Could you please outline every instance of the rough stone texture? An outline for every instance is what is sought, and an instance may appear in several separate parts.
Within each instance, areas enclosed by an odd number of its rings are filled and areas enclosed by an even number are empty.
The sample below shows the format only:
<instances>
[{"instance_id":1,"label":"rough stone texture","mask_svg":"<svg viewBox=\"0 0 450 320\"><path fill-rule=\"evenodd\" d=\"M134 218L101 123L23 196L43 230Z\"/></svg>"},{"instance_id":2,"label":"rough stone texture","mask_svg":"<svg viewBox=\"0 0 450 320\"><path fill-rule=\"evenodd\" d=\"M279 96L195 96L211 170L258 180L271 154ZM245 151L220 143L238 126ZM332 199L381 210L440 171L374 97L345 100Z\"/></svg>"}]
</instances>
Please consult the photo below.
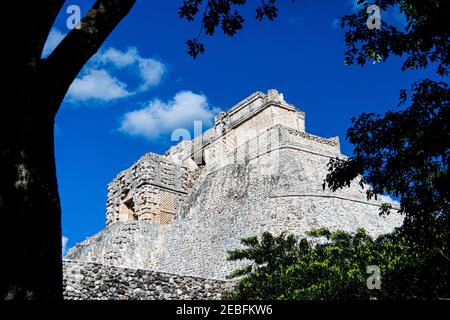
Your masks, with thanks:
<instances>
[{"instance_id":1,"label":"rough stone texture","mask_svg":"<svg viewBox=\"0 0 450 320\"><path fill-rule=\"evenodd\" d=\"M220 299L223 293L231 288L232 283L226 281L185 276L181 276L174 274L163 273L146 270L107 266L102 264L65 260L63 264L64 277L63 281L64 285L64 299L73 300L126 300L130 299L135 300L189 300Z\"/></svg>"},{"instance_id":2,"label":"rough stone texture","mask_svg":"<svg viewBox=\"0 0 450 320\"><path fill-rule=\"evenodd\" d=\"M184 141L169 149L165 156L149 154L119 176L110 186L107 214L107 228L69 251L66 258L82 261L96 261L104 264L154 270L182 275L222 279L240 264L226 261L227 251L240 247L240 240L248 236L259 235L266 230L276 234L286 231L301 235L314 228L325 227L350 231L363 227L373 236L388 232L402 223L402 217L394 212L386 217L379 217L379 208L382 203L398 204L389 198L381 196L376 200L367 201L365 190L354 183L351 187L334 192L323 190L322 184L327 172L327 163L331 157L342 157L338 138L323 138L305 132L305 114L284 101L284 97L273 89L267 94L257 92L217 117L215 126L191 141ZM161 211L157 196L152 192L155 187L176 190L181 194L171 221L167 224L153 216L149 219L137 217L133 214L120 216L120 209L130 193L134 199L147 198L146 203L153 203L156 211ZM155 162L170 168L170 184L157 179L161 174ZM152 159L150 165L146 159Z\"/></svg>"},{"instance_id":3,"label":"rough stone texture","mask_svg":"<svg viewBox=\"0 0 450 320\"><path fill-rule=\"evenodd\" d=\"M108 198L106 212L106 224L109 225L114 222L119 221L142 220L149 220L161 223L169 223L173 218L184 199L187 193L187 187L188 175L187 170L179 165L174 163L167 158L160 155L150 153L145 155L130 168L121 172L108 186Z\"/></svg>"},{"instance_id":4,"label":"rough stone texture","mask_svg":"<svg viewBox=\"0 0 450 320\"><path fill-rule=\"evenodd\" d=\"M93 262L110 265L118 265L131 268L145 268L150 265L154 264L151 260L151 253L158 248L155 247L159 244L155 240L158 236L163 225L146 221L130 221L126 222L117 222L110 225L109 227L71 248L66 255L65 259L88 262Z\"/></svg>"}]
</instances>

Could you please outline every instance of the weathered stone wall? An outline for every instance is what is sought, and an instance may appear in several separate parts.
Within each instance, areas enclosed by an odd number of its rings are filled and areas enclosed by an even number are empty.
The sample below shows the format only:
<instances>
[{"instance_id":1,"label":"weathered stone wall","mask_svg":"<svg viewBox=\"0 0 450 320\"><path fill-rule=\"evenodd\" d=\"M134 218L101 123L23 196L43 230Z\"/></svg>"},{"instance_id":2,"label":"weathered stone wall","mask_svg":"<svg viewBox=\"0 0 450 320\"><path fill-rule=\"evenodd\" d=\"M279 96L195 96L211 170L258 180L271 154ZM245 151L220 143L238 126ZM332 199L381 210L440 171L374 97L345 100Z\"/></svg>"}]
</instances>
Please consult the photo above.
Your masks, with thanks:
<instances>
[{"instance_id":1,"label":"weathered stone wall","mask_svg":"<svg viewBox=\"0 0 450 320\"><path fill-rule=\"evenodd\" d=\"M389 232L403 221L401 216L394 213L387 217L380 217L378 213L382 202L395 203L385 196L376 200L367 201L365 191L357 185L334 192L322 189L322 182L327 172L326 165L330 157L338 154L338 142L333 139L323 139L312 135L300 136L281 125L270 129L271 134L259 144L260 151L251 152L252 157L244 157L242 161L215 168L204 169L197 179L176 219L170 225L160 226L147 222L114 224L79 247L69 251L68 258L89 261L94 257L99 261L116 265L137 267L173 273L224 279L239 263L227 261L227 251L240 248L240 239L267 231L277 234L286 231L300 235L314 228L325 227L350 231L363 227L373 236ZM105 257L106 252L117 252L115 260ZM124 239L128 237L129 241L121 241L119 246L109 239ZM302 142L295 147L295 140ZM281 143L275 144L272 139Z\"/></svg>"},{"instance_id":2,"label":"weathered stone wall","mask_svg":"<svg viewBox=\"0 0 450 320\"><path fill-rule=\"evenodd\" d=\"M220 143L205 150L205 157L208 169L212 171L229 164L243 164L275 150L286 149L294 149L320 155L327 157L336 157L341 156L340 151L339 141L337 137L328 139L320 137L278 124L271 127L255 137L250 139L236 147L231 148L226 144L231 144L230 142L224 143ZM281 159L272 156L272 161L279 164Z\"/></svg>"},{"instance_id":3,"label":"weathered stone wall","mask_svg":"<svg viewBox=\"0 0 450 320\"><path fill-rule=\"evenodd\" d=\"M128 266L184 275L223 279L241 263L227 261L228 251L241 247L241 239L249 236L260 235L266 231L276 234L286 232L302 235L312 229L323 227L353 232L358 228L364 228L373 236L389 232L402 223L402 218L394 209L390 216L379 217L379 209L382 203L397 205L391 198L381 196L376 200L367 200L366 191L355 182L351 187L332 192L321 187L328 172L327 167L330 158L342 157L338 138L323 138L305 132L303 127L304 115L285 102L281 94L271 90L267 95L256 93L220 116L215 127L207 131L208 138L206 143L202 145L205 163L198 167L189 156L193 143L183 143L171 149L164 159L175 159L175 167L187 171L182 190L188 191L172 222L163 226L154 220L137 223L113 223L108 228L69 251L67 258L85 261L94 261L117 266ZM133 167L127 171L131 178L140 181L149 174L147 169L141 172ZM152 193L137 182L133 187L149 199L146 204L154 200ZM123 201L123 188L119 185L114 190L113 201ZM188 169L179 166L180 163L192 162ZM242 136L249 137L248 141L239 141ZM255 127L256 131L249 132Z\"/></svg>"},{"instance_id":4,"label":"weathered stone wall","mask_svg":"<svg viewBox=\"0 0 450 320\"><path fill-rule=\"evenodd\" d=\"M326 165L329 157L294 149L278 149L242 164L230 164L202 176L189 194L187 200L188 204L173 223L161 231L160 239L164 245L157 248L152 254L158 270L183 274L199 275L208 277L223 278L237 267L240 263L226 261L227 251L242 247L240 240L248 236L259 235L266 231L278 234L285 231L301 235L314 228L326 227L333 230L340 229L351 232L363 227L373 236L389 232L402 223L402 217L394 212L386 217L379 217L379 209L382 202L395 203L383 196L377 201L367 201L364 189L356 185L333 193L322 189L322 182L327 172Z\"/></svg>"},{"instance_id":5,"label":"weathered stone wall","mask_svg":"<svg viewBox=\"0 0 450 320\"><path fill-rule=\"evenodd\" d=\"M305 131L305 114L285 101L283 95L274 90L270 90L266 95L258 91L235 105L227 112L221 112L216 118L214 127L207 130L203 135L196 137L190 141L183 141L176 145L171 147L166 153L167 157L176 163L181 164L185 164L187 159L193 158L194 154L200 155L204 149L206 151L213 149L222 149L229 153L241 145L256 137L270 128L279 125L303 132ZM216 165L210 161L209 165Z\"/></svg>"},{"instance_id":6,"label":"weathered stone wall","mask_svg":"<svg viewBox=\"0 0 450 320\"><path fill-rule=\"evenodd\" d=\"M100 232L88 238L70 249L64 259L88 262L93 262L111 265L118 265L131 268L149 268L150 265L154 265L154 261L152 261L152 251L156 250L160 243L158 239L161 230L165 225L143 220L145 221L137 221L117 222L112 224Z\"/></svg>"},{"instance_id":7,"label":"weathered stone wall","mask_svg":"<svg viewBox=\"0 0 450 320\"><path fill-rule=\"evenodd\" d=\"M229 127L235 128L239 126L243 123L248 123L247 128L257 129L257 127L262 125L266 127L263 130L276 124L280 124L303 131L305 130L305 114L286 102L283 95L275 90L269 90L267 94L257 92L243 100L231 108L226 114L227 120ZM258 114L261 110L264 115L256 119ZM216 117L216 126L218 123L217 119L222 117ZM271 106L277 106L274 108Z\"/></svg>"},{"instance_id":8,"label":"weathered stone wall","mask_svg":"<svg viewBox=\"0 0 450 320\"><path fill-rule=\"evenodd\" d=\"M107 225L117 221L142 220L151 220L160 223L167 223L171 221L184 199L187 193L187 188L188 174L187 170L179 165L174 163L167 158L156 154L149 153L145 155L130 168L121 172L108 186L108 196L106 212L107 221Z\"/></svg>"},{"instance_id":9,"label":"weathered stone wall","mask_svg":"<svg viewBox=\"0 0 450 320\"><path fill-rule=\"evenodd\" d=\"M220 299L225 291L231 289L232 283L226 281L196 277L182 276L173 274L157 272L149 270L135 269L102 265L103 264L67 260L63 260L63 265L64 277L63 281L64 299L71 300L151 300L205 300Z\"/></svg>"},{"instance_id":10,"label":"weathered stone wall","mask_svg":"<svg viewBox=\"0 0 450 320\"><path fill-rule=\"evenodd\" d=\"M301 235L314 228L325 227L350 231L363 227L373 236L388 232L402 223L402 217L394 213L386 217L379 217L379 207L384 201L396 205L392 200L386 197L368 201L364 190L357 185L334 192L322 189L322 183L327 173L326 165L330 158L339 155L339 142L335 139L326 139L281 126L277 124L265 133L232 152L230 162L220 167L206 166L197 178L184 203L173 222L164 226L158 226L150 222L130 225L116 223L68 253L68 258L89 261L93 259L113 265L137 267L165 272L222 279L241 264L227 261L227 251L241 247L240 240L245 237L262 234L265 230L277 234L285 231ZM116 244L113 239L118 239L120 246Z\"/></svg>"}]
</instances>

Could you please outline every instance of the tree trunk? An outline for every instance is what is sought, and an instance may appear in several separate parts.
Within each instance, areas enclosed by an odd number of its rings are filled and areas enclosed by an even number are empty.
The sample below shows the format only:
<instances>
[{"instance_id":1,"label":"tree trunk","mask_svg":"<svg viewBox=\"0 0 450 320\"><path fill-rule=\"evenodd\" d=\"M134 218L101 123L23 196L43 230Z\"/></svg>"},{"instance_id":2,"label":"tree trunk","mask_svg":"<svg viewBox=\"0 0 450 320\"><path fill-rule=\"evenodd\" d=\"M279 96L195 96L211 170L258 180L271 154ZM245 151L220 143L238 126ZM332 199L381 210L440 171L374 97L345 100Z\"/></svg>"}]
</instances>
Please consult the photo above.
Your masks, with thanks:
<instances>
[{"instance_id":1,"label":"tree trunk","mask_svg":"<svg viewBox=\"0 0 450 320\"><path fill-rule=\"evenodd\" d=\"M60 105L70 85L87 61L95 54L107 37L132 8L137 0L97 0L81 21L81 29L72 29L47 59L41 59L41 53L48 34L56 16L65 2L64 0L41 0L31 2L25 6L21 1L5 3L10 5L5 11L14 15L14 23L3 33L9 46L3 76L4 82L8 83L7 89L2 91L2 103L0 109L0 253L2 258L0 270L0 299L62 299L61 219L61 212L57 185L53 138L54 119Z\"/></svg>"},{"instance_id":2,"label":"tree trunk","mask_svg":"<svg viewBox=\"0 0 450 320\"><path fill-rule=\"evenodd\" d=\"M61 217L60 205L57 185L53 138L54 122L54 115L48 108L50 94L43 79L27 82L23 77L21 83L14 84L15 89L5 95L13 98L14 106L3 105L0 111L0 205L1 222L0 251L2 256L1 269L1 299L62 299ZM52 104L56 105L58 99L54 99Z\"/></svg>"}]
</instances>

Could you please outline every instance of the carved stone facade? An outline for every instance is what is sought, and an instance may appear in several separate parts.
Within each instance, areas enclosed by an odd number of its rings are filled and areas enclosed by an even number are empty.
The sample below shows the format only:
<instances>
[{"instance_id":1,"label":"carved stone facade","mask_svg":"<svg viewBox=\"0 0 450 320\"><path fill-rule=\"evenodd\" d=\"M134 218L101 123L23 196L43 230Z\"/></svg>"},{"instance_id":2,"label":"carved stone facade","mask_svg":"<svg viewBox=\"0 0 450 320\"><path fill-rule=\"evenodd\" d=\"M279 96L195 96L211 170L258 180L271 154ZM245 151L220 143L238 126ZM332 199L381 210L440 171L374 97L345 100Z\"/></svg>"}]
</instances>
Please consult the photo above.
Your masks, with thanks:
<instances>
[{"instance_id":1,"label":"carved stone facade","mask_svg":"<svg viewBox=\"0 0 450 320\"><path fill-rule=\"evenodd\" d=\"M106 212L106 224L109 225L117 221L144 220L149 220L158 223L170 223L173 219L178 209L185 199L187 192L188 173L186 168L174 163L167 158L160 155L149 153L144 156L130 168L120 173L108 186L108 196Z\"/></svg>"},{"instance_id":2,"label":"carved stone facade","mask_svg":"<svg viewBox=\"0 0 450 320\"><path fill-rule=\"evenodd\" d=\"M227 251L241 247L241 238L262 234L265 230L277 234L285 231L301 235L314 228L325 227L350 231L363 227L373 236L388 232L402 223L402 217L394 212L385 218L378 215L382 203L398 204L387 197L381 196L376 200L367 200L365 190L355 184L348 188L332 192L321 187L327 172L327 163L331 157L341 157L339 138L323 138L305 132L305 114L285 101L283 95L272 89L267 94L256 92L216 117L216 125L191 141L183 141L169 149L164 156L150 153L144 156L130 168L120 173L109 185L106 218L107 228L73 248L67 253L67 259L192 276L223 279L240 264L226 261Z\"/></svg>"},{"instance_id":3,"label":"carved stone facade","mask_svg":"<svg viewBox=\"0 0 450 320\"><path fill-rule=\"evenodd\" d=\"M189 190L205 167L216 170L228 164L245 161L251 154L251 150L245 150L242 146L248 147L259 135L262 143L267 143L261 140L266 139L264 132L270 132L270 128L280 125L295 131L307 138L312 136L304 132L305 126L305 115L294 107L286 103L282 94L270 89L267 95L257 92L234 106L227 112L221 112L215 119L215 126L207 131L201 136L191 141L184 141L169 149L165 156L151 153L145 155L130 168L120 173L108 186L107 217L107 226L116 221L147 220L163 224L171 222L182 205ZM337 139L314 138L323 143L338 146ZM279 144L279 141L274 141L272 136L272 144Z\"/></svg>"}]
</instances>

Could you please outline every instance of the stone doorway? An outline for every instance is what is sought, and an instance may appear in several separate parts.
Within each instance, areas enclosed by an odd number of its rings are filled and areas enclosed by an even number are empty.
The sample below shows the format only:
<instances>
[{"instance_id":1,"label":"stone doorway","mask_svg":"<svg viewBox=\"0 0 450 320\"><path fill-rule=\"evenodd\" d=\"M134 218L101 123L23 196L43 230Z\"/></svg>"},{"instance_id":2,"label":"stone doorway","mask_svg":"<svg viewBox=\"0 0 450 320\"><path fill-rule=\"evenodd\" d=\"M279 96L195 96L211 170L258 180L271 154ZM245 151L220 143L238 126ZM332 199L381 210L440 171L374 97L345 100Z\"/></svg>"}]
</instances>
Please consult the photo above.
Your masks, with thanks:
<instances>
[{"instance_id":1,"label":"stone doorway","mask_svg":"<svg viewBox=\"0 0 450 320\"><path fill-rule=\"evenodd\" d=\"M135 207L134 202L132 197L130 197L122 202L119 207L119 221L123 221L138 220L137 216L135 212Z\"/></svg>"}]
</instances>

